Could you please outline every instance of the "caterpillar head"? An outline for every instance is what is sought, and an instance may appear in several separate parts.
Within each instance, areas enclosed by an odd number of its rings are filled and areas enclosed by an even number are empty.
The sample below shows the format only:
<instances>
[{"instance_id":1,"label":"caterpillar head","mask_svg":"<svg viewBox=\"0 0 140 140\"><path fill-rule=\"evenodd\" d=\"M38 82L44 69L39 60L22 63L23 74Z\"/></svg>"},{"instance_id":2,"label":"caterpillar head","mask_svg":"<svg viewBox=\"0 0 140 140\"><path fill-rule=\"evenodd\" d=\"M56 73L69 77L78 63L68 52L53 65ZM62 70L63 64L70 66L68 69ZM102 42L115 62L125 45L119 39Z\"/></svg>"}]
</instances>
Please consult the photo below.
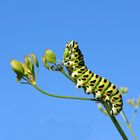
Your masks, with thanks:
<instances>
[{"instance_id":1,"label":"caterpillar head","mask_svg":"<svg viewBox=\"0 0 140 140\"><path fill-rule=\"evenodd\" d=\"M66 44L66 48L64 54L65 52L64 56L65 54L64 58L65 58L69 55L74 52L76 52L76 51L78 48L78 43L76 41L72 40L70 41Z\"/></svg>"},{"instance_id":2,"label":"caterpillar head","mask_svg":"<svg viewBox=\"0 0 140 140\"><path fill-rule=\"evenodd\" d=\"M66 48L68 48L68 50L75 49L79 48L78 47L78 43L76 41L72 40L70 41L66 44Z\"/></svg>"}]
</instances>

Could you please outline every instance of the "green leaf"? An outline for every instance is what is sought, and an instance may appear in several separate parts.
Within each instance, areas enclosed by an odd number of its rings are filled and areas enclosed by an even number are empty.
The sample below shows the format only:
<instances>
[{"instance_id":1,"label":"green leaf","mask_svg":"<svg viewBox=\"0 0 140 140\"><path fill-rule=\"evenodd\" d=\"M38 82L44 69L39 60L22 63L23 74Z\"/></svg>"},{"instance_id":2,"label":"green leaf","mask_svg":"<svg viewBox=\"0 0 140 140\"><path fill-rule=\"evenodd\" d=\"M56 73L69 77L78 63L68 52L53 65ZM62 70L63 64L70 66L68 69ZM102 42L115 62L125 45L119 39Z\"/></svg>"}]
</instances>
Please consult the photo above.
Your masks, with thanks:
<instances>
[{"instance_id":1,"label":"green leaf","mask_svg":"<svg viewBox=\"0 0 140 140\"><path fill-rule=\"evenodd\" d=\"M55 54L52 50L48 49L45 51L45 55L44 55L47 62L54 64L56 62L56 58Z\"/></svg>"}]
</instances>

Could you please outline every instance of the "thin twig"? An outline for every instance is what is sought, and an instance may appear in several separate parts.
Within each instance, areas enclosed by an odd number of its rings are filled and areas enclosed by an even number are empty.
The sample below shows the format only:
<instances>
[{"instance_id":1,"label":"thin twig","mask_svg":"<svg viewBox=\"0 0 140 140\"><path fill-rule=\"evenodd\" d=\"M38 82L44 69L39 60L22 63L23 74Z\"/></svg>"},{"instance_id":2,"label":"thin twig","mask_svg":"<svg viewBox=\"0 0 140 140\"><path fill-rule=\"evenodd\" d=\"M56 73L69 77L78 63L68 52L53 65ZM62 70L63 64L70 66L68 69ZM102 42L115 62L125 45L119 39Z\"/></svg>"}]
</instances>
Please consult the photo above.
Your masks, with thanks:
<instances>
[{"instance_id":1,"label":"thin twig","mask_svg":"<svg viewBox=\"0 0 140 140\"><path fill-rule=\"evenodd\" d=\"M72 96L64 96L60 95L52 94L49 93L44 91L41 89L36 85L34 85L35 90L36 89L43 94L45 94L45 95L57 98L69 99L82 100L92 101L96 101L97 103L98 100L91 98L84 98Z\"/></svg>"},{"instance_id":2,"label":"thin twig","mask_svg":"<svg viewBox=\"0 0 140 140\"><path fill-rule=\"evenodd\" d=\"M137 140L137 137L136 137L134 132L132 128L132 124L128 121L127 117L123 110L122 110L121 114L126 124L126 125L130 131L130 132L132 135L134 139L135 140Z\"/></svg>"}]
</instances>

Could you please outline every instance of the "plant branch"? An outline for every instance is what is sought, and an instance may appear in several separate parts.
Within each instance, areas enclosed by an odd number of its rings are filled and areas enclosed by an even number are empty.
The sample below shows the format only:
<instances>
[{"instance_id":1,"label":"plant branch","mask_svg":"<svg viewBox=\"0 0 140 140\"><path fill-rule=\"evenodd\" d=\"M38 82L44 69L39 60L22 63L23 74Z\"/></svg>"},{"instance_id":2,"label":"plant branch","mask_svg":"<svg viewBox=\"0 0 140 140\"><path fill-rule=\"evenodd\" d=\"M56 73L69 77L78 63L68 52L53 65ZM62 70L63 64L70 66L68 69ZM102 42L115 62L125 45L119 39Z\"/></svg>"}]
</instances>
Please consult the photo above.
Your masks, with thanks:
<instances>
[{"instance_id":1,"label":"plant branch","mask_svg":"<svg viewBox=\"0 0 140 140\"><path fill-rule=\"evenodd\" d=\"M133 124L134 121L136 117L138 110L138 108L134 109L134 112L131 119L130 123Z\"/></svg>"},{"instance_id":2,"label":"plant branch","mask_svg":"<svg viewBox=\"0 0 140 140\"><path fill-rule=\"evenodd\" d=\"M126 125L130 131L130 132L132 135L134 139L135 140L137 140L137 137L136 137L134 132L132 128L132 125L128 120L126 116L126 115L123 110L122 110L121 114L126 124Z\"/></svg>"},{"instance_id":3,"label":"plant branch","mask_svg":"<svg viewBox=\"0 0 140 140\"><path fill-rule=\"evenodd\" d=\"M45 95L57 98L69 99L82 100L92 101L96 101L97 103L98 100L91 98L83 98L71 96L64 96L53 94L49 94L51 93L46 92L41 89L36 85L34 85L35 90L36 89L43 94L45 94Z\"/></svg>"},{"instance_id":4,"label":"plant branch","mask_svg":"<svg viewBox=\"0 0 140 140\"><path fill-rule=\"evenodd\" d=\"M70 80L75 83L76 83L64 70L63 68L60 72Z\"/></svg>"}]
</instances>

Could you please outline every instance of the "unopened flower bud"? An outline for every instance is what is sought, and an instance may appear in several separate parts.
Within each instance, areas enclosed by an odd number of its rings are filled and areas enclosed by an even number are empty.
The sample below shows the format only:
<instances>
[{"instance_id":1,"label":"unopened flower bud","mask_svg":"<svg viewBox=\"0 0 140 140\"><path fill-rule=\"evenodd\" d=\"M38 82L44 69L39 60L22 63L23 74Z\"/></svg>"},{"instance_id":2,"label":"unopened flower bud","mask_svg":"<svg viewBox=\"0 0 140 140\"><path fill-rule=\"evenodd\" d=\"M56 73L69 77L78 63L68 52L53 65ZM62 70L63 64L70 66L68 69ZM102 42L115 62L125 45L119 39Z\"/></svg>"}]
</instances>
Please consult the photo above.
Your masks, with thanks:
<instances>
[{"instance_id":1,"label":"unopened flower bud","mask_svg":"<svg viewBox=\"0 0 140 140\"><path fill-rule=\"evenodd\" d=\"M47 62L54 64L56 62L56 58L55 54L52 50L48 49L46 50L44 55Z\"/></svg>"},{"instance_id":2,"label":"unopened flower bud","mask_svg":"<svg viewBox=\"0 0 140 140\"><path fill-rule=\"evenodd\" d=\"M51 68L48 64L46 60L45 56L42 56L42 60L45 67L49 70L51 70Z\"/></svg>"},{"instance_id":3,"label":"unopened flower bud","mask_svg":"<svg viewBox=\"0 0 140 140\"><path fill-rule=\"evenodd\" d=\"M24 58L26 67L33 73L34 73L34 66L32 61L30 57L26 56Z\"/></svg>"},{"instance_id":4,"label":"unopened flower bud","mask_svg":"<svg viewBox=\"0 0 140 140\"><path fill-rule=\"evenodd\" d=\"M24 72L24 70L22 65L19 61L15 60L11 60L11 62L10 63L12 68L14 72L18 75L20 74L21 76Z\"/></svg>"},{"instance_id":5,"label":"unopened flower bud","mask_svg":"<svg viewBox=\"0 0 140 140\"><path fill-rule=\"evenodd\" d=\"M128 88L125 87L121 87L120 90L121 94L126 94L128 92Z\"/></svg>"},{"instance_id":6,"label":"unopened flower bud","mask_svg":"<svg viewBox=\"0 0 140 140\"><path fill-rule=\"evenodd\" d=\"M31 53L30 52L30 56L37 68L38 66L39 68L39 63L37 58L36 58L35 54Z\"/></svg>"},{"instance_id":7,"label":"unopened flower bud","mask_svg":"<svg viewBox=\"0 0 140 140\"><path fill-rule=\"evenodd\" d=\"M129 104L134 107L135 107L135 101L132 99L130 99L127 101L128 103Z\"/></svg>"}]
</instances>

